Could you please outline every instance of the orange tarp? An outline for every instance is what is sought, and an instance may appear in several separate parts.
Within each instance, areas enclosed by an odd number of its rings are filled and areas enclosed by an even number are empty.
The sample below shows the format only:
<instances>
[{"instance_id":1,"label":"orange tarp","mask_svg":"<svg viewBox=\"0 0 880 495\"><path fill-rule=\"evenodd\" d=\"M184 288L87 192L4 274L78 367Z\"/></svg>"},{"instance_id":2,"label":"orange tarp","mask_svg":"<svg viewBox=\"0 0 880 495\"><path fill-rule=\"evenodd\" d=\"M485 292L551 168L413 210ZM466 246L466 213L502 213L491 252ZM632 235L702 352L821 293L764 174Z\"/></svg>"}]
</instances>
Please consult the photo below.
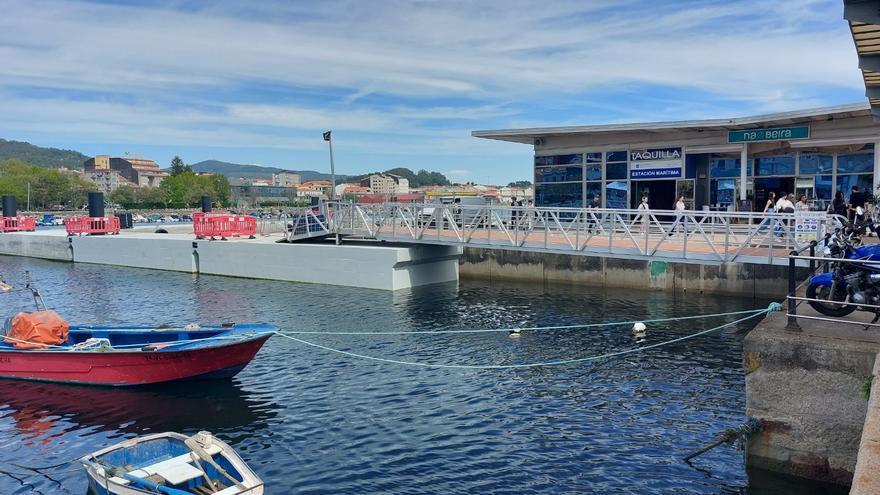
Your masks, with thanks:
<instances>
[{"instance_id":1,"label":"orange tarp","mask_svg":"<svg viewBox=\"0 0 880 495\"><path fill-rule=\"evenodd\" d=\"M46 344L50 346L58 345L67 341L69 324L54 311L48 310L29 313L20 313L16 315L5 341L20 349L43 349L47 348Z\"/></svg>"}]
</instances>

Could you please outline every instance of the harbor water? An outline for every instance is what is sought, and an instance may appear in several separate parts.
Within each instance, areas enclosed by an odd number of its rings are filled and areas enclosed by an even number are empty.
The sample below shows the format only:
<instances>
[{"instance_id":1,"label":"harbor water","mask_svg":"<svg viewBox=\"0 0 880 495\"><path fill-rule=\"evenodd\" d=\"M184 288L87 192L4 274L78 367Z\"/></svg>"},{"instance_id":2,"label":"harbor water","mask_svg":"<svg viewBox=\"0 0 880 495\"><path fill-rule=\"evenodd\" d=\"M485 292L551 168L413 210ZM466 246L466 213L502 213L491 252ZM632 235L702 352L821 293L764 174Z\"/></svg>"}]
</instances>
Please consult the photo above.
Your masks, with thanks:
<instances>
[{"instance_id":1,"label":"harbor water","mask_svg":"<svg viewBox=\"0 0 880 495\"><path fill-rule=\"evenodd\" d=\"M382 363L337 354L274 336L246 369L234 379L123 389L70 386L0 380L0 472L0 494L86 494L87 480L76 464L45 470L43 475L21 476L24 468L55 465L127 438L156 431L211 431L231 444L266 482L268 494L409 493L795 494L826 493L824 488L745 470L742 452L724 445L686 465L681 458L746 420L741 340L755 320L708 335L640 353L576 365L506 370L442 369ZM49 305L75 324L205 323L266 321L288 331L361 331L520 327L657 318L764 308L769 301L721 296L468 281L395 292L221 277L0 257L0 275L16 284L28 269ZM648 324L646 342L637 343L629 326L529 332L512 339L507 333L361 336L305 335L302 339L357 353L409 361L471 365L527 363L589 356L680 337L733 319L717 319ZM23 294L0 295L4 315L29 306Z\"/></svg>"}]
</instances>

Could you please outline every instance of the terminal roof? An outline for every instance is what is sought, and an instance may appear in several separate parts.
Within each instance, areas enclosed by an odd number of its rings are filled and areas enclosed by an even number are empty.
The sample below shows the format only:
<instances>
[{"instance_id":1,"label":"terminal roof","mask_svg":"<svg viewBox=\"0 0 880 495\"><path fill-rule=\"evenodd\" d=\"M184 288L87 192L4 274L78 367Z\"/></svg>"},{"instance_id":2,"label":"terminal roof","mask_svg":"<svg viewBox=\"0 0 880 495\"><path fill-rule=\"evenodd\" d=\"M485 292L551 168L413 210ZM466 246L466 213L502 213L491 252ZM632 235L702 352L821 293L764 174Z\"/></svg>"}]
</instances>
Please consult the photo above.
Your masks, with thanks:
<instances>
[{"instance_id":1,"label":"terminal roof","mask_svg":"<svg viewBox=\"0 0 880 495\"><path fill-rule=\"evenodd\" d=\"M736 129L761 128L780 126L841 118L871 115L871 107L868 102L753 116L722 119L613 124L535 128L472 131L472 136L476 137L529 144L533 144L537 138L555 135L591 135L599 133L620 132L665 132L681 130Z\"/></svg>"},{"instance_id":2,"label":"terminal roof","mask_svg":"<svg viewBox=\"0 0 880 495\"><path fill-rule=\"evenodd\" d=\"M844 17L848 22L859 60L859 68L862 73L868 100L875 120L880 120L880 3L876 0L844 0Z\"/></svg>"}]
</instances>

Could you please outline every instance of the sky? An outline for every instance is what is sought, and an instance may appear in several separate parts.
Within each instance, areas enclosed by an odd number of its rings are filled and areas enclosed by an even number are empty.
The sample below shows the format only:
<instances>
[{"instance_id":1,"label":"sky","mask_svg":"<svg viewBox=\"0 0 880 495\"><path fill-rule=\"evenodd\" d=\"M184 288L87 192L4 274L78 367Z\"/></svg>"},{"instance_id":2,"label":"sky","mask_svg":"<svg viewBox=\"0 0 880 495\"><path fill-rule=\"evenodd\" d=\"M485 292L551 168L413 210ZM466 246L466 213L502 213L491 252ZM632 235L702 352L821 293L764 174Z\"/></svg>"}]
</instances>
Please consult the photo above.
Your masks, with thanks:
<instances>
[{"instance_id":1,"label":"sky","mask_svg":"<svg viewBox=\"0 0 880 495\"><path fill-rule=\"evenodd\" d=\"M0 137L95 154L135 154L167 166L176 154L189 164L208 159L329 172L329 155L321 132L332 129L336 171L345 175L398 167L441 171L454 181L502 184L532 177L532 146L473 138L472 130L732 117L864 101L864 89L853 44L839 0L734 1L504 0L200 1L191 0L125 1L0 0Z\"/></svg>"}]
</instances>

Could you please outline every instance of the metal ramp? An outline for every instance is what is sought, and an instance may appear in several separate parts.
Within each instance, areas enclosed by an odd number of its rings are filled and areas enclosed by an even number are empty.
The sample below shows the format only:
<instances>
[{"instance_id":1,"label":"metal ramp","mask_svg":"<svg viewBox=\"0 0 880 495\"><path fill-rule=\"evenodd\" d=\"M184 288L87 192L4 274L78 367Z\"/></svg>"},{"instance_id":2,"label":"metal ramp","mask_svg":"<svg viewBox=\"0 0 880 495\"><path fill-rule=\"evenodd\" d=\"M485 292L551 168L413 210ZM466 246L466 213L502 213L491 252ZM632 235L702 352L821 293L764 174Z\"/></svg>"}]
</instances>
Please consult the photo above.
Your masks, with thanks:
<instances>
[{"instance_id":1,"label":"metal ramp","mask_svg":"<svg viewBox=\"0 0 880 495\"><path fill-rule=\"evenodd\" d=\"M311 208L304 208L297 211L287 226L286 239L287 242L294 242L317 238L326 237L332 235L326 215L315 211Z\"/></svg>"}]
</instances>

